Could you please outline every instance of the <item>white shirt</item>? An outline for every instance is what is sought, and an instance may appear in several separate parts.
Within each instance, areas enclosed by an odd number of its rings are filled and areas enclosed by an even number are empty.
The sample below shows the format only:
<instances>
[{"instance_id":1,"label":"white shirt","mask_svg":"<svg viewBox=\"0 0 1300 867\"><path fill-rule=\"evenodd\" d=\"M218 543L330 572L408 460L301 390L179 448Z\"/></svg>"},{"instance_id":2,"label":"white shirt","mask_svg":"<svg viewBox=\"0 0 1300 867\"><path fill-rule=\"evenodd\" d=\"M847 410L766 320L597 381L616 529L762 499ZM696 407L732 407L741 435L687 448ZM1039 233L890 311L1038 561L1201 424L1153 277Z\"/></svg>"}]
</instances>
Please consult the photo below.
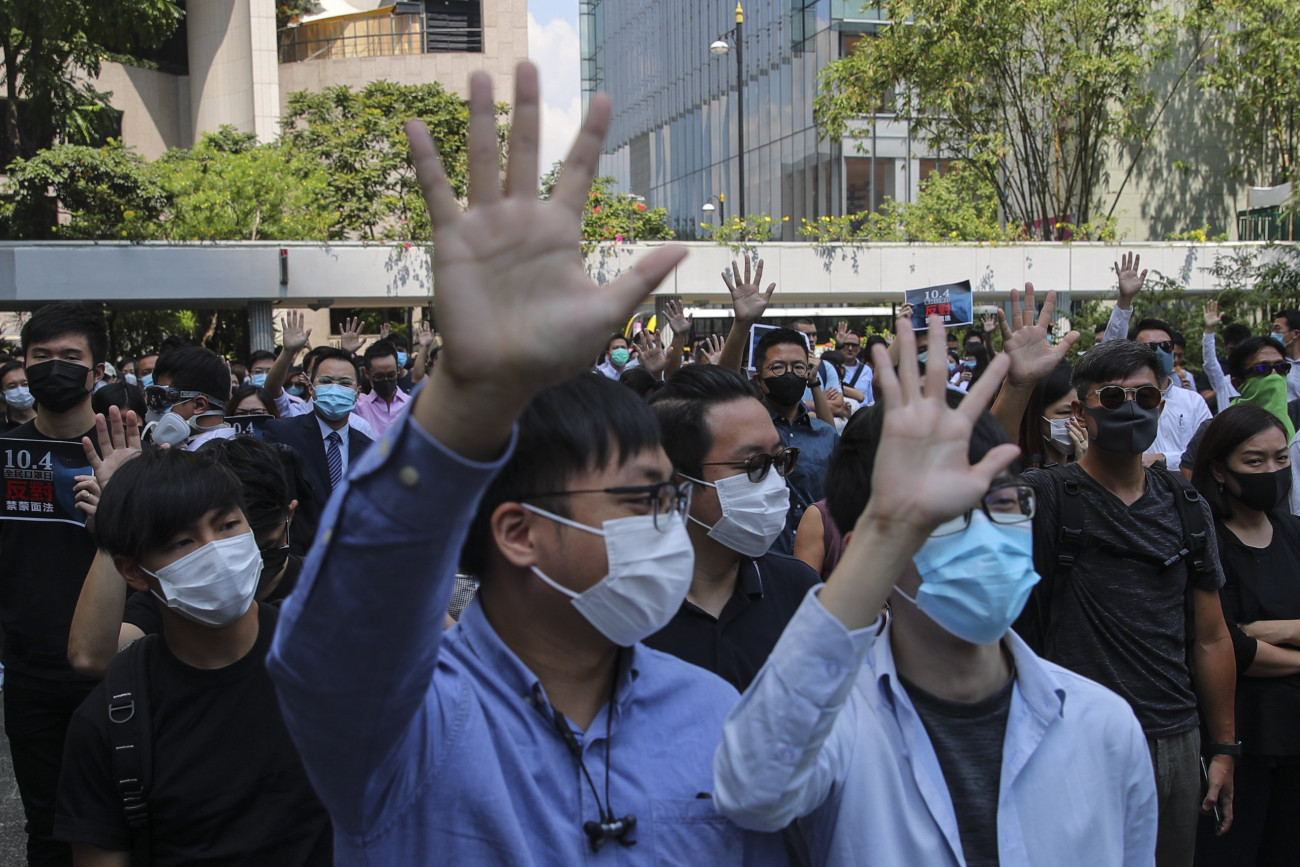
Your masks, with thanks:
<instances>
[{"instance_id":1,"label":"white shirt","mask_svg":"<svg viewBox=\"0 0 1300 867\"><path fill-rule=\"evenodd\" d=\"M340 446L340 451L342 459L342 477L347 475L349 464L348 452L349 440L349 430L347 425L336 431L325 423L320 417L316 417L324 444L325 451L328 459L329 445L328 439L331 434L337 433L341 439ZM350 419L352 414L348 414Z\"/></svg>"},{"instance_id":2,"label":"white shirt","mask_svg":"<svg viewBox=\"0 0 1300 867\"><path fill-rule=\"evenodd\" d=\"M1156 439L1146 451L1147 454L1164 454L1167 468L1177 471L1183 452L1202 423L1209 420L1212 415L1204 398L1197 392L1182 388L1171 380L1170 385L1164 395L1165 404L1161 413Z\"/></svg>"},{"instance_id":3,"label":"white shirt","mask_svg":"<svg viewBox=\"0 0 1300 867\"><path fill-rule=\"evenodd\" d=\"M1218 359L1216 336L1212 333L1206 333L1202 338L1203 369L1210 385L1216 393L1217 410L1221 412L1229 407L1232 399L1239 396L1239 392L1224 373Z\"/></svg>"},{"instance_id":4,"label":"white shirt","mask_svg":"<svg viewBox=\"0 0 1300 867\"><path fill-rule=\"evenodd\" d=\"M1289 447L1293 479L1293 483L1289 497L1291 512L1295 515L1300 516L1300 431L1294 436Z\"/></svg>"},{"instance_id":5,"label":"white shirt","mask_svg":"<svg viewBox=\"0 0 1300 867\"><path fill-rule=\"evenodd\" d=\"M812 588L763 668L728 716L714 762L714 794L719 810L744 828L775 831L797 819L814 863L842 865L917 865L952 867L965 864L955 812L933 745L895 669L888 623L850 632L823 607ZM1016 679L1007 720L997 798L997 830L1000 864L1064 866L1153 865L1157 822L1156 782L1145 738L1129 704L1098 684L1039 658L1010 630L1002 641L1015 660Z\"/></svg>"}]
</instances>

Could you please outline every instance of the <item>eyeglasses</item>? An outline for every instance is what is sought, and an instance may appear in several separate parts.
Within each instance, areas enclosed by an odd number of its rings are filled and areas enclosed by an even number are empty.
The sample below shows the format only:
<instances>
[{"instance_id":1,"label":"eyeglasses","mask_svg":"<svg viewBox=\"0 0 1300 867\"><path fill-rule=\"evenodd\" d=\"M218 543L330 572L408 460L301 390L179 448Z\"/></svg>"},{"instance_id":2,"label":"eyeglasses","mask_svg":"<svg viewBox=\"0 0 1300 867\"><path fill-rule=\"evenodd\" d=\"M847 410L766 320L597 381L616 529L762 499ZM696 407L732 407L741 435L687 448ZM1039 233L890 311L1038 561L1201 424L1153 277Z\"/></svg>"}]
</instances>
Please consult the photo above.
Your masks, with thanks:
<instances>
[{"instance_id":1,"label":"eyeglasses","mask_svg":"<svg viewBox=\"0 0 1300 867\"><path fill-rule=\"evenodd\" d=\"M841 345L841 349L846 350L852 349L855 350L860 349L862 343L845 343Z\"/></svg>"},{"instance_id":2,"label":"eyeglasses","mask_svg":"<svg viewBox=\"0 0 1300 867\"><path fill-rule=\"evenodd\" d=\"M207 396L197 391L183 391L170 386L155 386L145 388L145 402L148 409L154 411L163 412L177 404L187 402L201 396ZM213 400L209 397L210 402L220 406L218 401Z\"/></svg>"},{"instance_id":3,"label":"eyeglasses","mask_svg":"<svg viewBox=\"0 0 1300 867\"><path fill-rule=\"evenodd\" d=\"M751 483L759 483L765 479L770 469L775 468L780 477L787 477L796 467L801 450L792 446L779 450L775 455L762 453L754 455L742 462L704 462L700 466L716 466L743 467Z\"/></svg>"},{"instance_id":4,"label":"eyeglasses","mask_svg":"<svg viewBox=\"0 0 1300 867\"><path fill-rule=\"evenodd\" d=\"M1107 409L1119 409L1131 394L1141 409L1148 410L1158 407L1164 398L1158 387L1151 385L1146 385L1139 387L1124 387L1113 385L1100 387L1088 396L1096 396L1101 406Z\"/></svg>"},{"instance_id":5,"label":"eyeglasses","mask_svg":"<svg viewBox=\"0 0 1300 867\"><path fill-rule=\"evenodd\" d=\"M801 362L797 362L790 364L780 361L776 361L766 367L767 372L776 377L782 376L788 371L792 371L798 376L803 377L807 376L809 368L808 364Z\"/></svg>"},{"instance_id":6,"label":"eyeglasses","mask_svg":"<svg viewBox=\"0 0 1300 867\"><path fill-rule=\"evenodd\" d=\"M1151 342L1143 343L1142 345L1155 350L1166 352L1172 352L1173 348L1172 341L1163 341L1161 342Z\"/></svg>"},{"instance_id":7,"label":"eyeglasses","mask_svg":"<svg viewBox=\"0 0 1300 867\"><path fill-rule=\"evenodd\" d=\"M269 414L269 411L264 407L262 408L240 408L235 410L234 416L264 416Z\"/></svg>"},{"instance_id":8,"label":"eyeglasses","mask_svg":"<svg viewBox=\"0 0 1300 867\"><path fill-rule=\"evenodd\" d=\"M382 382L395 381L399 378L397 372L393 372L388 374L369 374L370 381L375 382Z\"/></svg>"},{"instance_id":9,"label":"eyeglasses","mask_svg":"<svg viewBox=\"0 0 1300 867\"><path fill-rule=\"evenodd\" d=\"M637 501L649 505L655 528L664 532L670 525L667 519L671 516L685 523L689 512L693 486L691 482L677 483L670 480L646 485L618 486L600 489L587 489L534 493L519 497L520 501L551 497L581 494L603 493L619 497L637 497Z\"/></svg>"},{"instance_id":10,"label":"eyeglasses","mask_svg":"<svg viewBox=\"0 0 1300 867\"><path fill-rule=\"evenodd\" d=\"M1259 376L1264 376L1274 373L1284 376L1288 375L1292 366L1291 362L1284 361L1275 363L1255 365L1245 369L1245 378L1251 378Z\"/></svg>"},{"instance_id":11,"label":"eyeglasses","mask_svg":"<svg viewBox=\"0 0 1300 867\"><path fill-rule=\"evenodd\" d=\"M338 379L328 376L321 376L316 378L315 385L322 387L334 385L338 385L349 388L357 388L357 382L353 379L347 377Z\"/></svg>"},{"instance_id":12,"label":"eyeglasses","mask_svg":"<svg viewBox=\"0 0 1300 867\"><path fill-rule=\"evenodd\" d=\"M1036 500L1033 488L1025 485L1004 485L991 488L980 502L979 507L992 522L1001 525L1011 525L1025 523L1032 519L1036 510ZM964 531L969 525L974 509L941 524L930 533L931 538L952 535Z\"/></svg>"}]
</instances>

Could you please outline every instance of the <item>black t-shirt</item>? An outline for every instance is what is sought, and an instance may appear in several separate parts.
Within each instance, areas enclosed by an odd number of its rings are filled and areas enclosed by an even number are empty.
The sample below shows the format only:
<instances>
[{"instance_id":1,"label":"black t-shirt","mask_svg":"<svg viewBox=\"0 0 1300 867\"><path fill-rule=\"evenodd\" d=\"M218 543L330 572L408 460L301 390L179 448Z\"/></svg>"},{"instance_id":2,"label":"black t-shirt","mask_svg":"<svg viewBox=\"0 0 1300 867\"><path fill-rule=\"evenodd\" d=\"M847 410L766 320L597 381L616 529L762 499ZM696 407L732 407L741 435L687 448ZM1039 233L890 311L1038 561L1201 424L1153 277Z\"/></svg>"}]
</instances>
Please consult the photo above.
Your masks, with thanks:
<instances>
[{"instance_id":1,"label":"black t-shirt","mask_svg":"<svg viewBox=\"0 0 1300 867\"><path fill-rule=\"evenodd\" d=\"M810 588L821 582L820 578L812 568L796 558L770 551L759 559L742 561L732 595L717 619L686 599L668 625L643 642L650 647L673 655L717 674L742 691L752 682Z\"/></svg>"},{"instance_id":2,"label":"black t-shirt","mask_svg":"<svg viewBox=\"0 0 1300 867\"><path fill-rule=\"evenodd\" d=\"M8 672L50 680L87 683L95 680L75 673L67 660L67 650L70 625L86 574L97 552L91 534L81 526L50 521L0 520L0 617L4 630L3 664ZM1 435L5 438L49 441L55 439L39 433L33 419ZM94 428L85 433L98 448ZM66 441L80 444L80 437Z\"/></svg>"},{"instance_id":3,"label":"black t-shirt","mask_svg":"<svg viewBox=\"0 0 1300 867\"><path fill-rule=\"evenodd\" d=\"M1006 727L1015 683L1014 677L999 691L985 699L972 703L953 702L931 695L900 676L899 678L925 727L939 763L954 807L965 860L968 867L996 867L999 863L997 820L1001 770Z\"/></svg>"},{"instance_id":4,"label":"black t-shirt","mask_svg":"<svg viewBox=\"0 0 1300 867\"><path fill-rule=\"evenodd\" d=\"M1300 559L1300 518L1280 511L1269 515L1274 530L1272 542L1264 549L1247 547L1223 524L1216 525L1226 580L1220 594L1225 620L1234 643L1239 673L1249 668L1257 651L1257 641L1243 634L1236 624L1267 620L1300 620L1300 577L1296 574ZM1300 674L1283 677L1239 677L1236 693L1236 732L1244 751L1255 755L1300 756Z\"/></svg>"},{"instance_id":5,"label":"black t-shirt","mask_svg":"<svg viewBox=\"0 0 1300 867\"><path fill-rule=\"evenodd\" d=\"M1093 542L1080 552L1060 594L1064 603L1052 623L1042 656L1105 686L1128 700L1148 737L1167 737L1197 726L1197 703L1187 663L1186 592L1189 579L1198 590L1217 591L1223 580L1221 573L1210 579L1190 576L1188 563L1181 559L1168 569L1142 559L1118 555L1103 546L1166 559L1181 549L1183 534L1172 487L1152 470L1146 470L1146 491L1129 507L1095 481L1076 463L1059 470L1028 470L1021 477L1037 491L1037 510L1034 520L1036 570L1045 577L1057 574L1054 543L1061 521L1056 482L1048 474L1061 472L1078 484L1083 503L1084 529ZM1218 569L1219 557L1213 533L1209 532L1206 561ZM1214 526L1208 505L1200 500L1207 531Z\"/></svg>"},{"instance_id":6,"label":"black t-shirt","mask_svg":"<svg viewBox=\"0 0 1300 867\"><path fill-rule=\"evenodd\" d=\"M153 867L176 865L265 865L271 867L332 864L332 832L328 817L311 786L282 719L274 688L264 665L278 615L274 608L259 605L259 635L253 648L242 660L219 670L199 670L180 662L160 639L150 648L148 690L152 731L152 783L147 793ZM99 685L75 713L68 731L55 818L56 839L90 844L112 851L130 851L132 842L112 768L104 684ZM134 663L129 657L119 656L114 663Z\"/></svg>"},{"instance_id":7,"label":"black t-shirt","mask_svg":"<svg viewBox=\"0 0 1300 867\"><path fill-rule=\"evenodd\" d=\"M164 604L150 592L134 592L127 598L122 622L138 627L146 635L162 632L162 620L159 608ZM269 595L260 604L270 606L278 609L281 603L295 587L303 566L303 558L290 554L287 560L286 569L279 583Z\"/></svg>"}]
</instances>

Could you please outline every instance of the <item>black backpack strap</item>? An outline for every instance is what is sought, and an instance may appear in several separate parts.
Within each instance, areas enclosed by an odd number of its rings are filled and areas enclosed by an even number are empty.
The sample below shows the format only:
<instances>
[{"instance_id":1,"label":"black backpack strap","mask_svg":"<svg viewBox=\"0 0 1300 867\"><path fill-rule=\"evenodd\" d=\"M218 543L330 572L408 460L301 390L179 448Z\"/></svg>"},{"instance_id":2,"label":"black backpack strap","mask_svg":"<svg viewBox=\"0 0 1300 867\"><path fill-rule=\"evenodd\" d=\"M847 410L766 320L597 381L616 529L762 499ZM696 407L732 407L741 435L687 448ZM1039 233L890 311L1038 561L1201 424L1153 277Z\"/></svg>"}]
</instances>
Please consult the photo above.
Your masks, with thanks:
<instances>
[{"instance_id":1,"label":"black backpack strap","mask_svg":"<svg viewBox=\"0 0 1300 867\"><path fill-rule=\"evenodd\" d=\"M1162 562L1162 567L1167 568L1182 560L1187 560L1190 578L1193 574L1211 578L1217 574L1213 564L1208 559L1208 536L1210 529L1207 524L1201 502L1200 494L1180 472L1153 467L1152 472L1163 480L1173 493L1182 531L1182 542L1179 551Z\"/></svg>"},{"instance_id":2,"label":"black backpack strap","mask_svg":"<svg viewBox=\"0 0 1300 867\"><path fill-rule=\"evenodd\" d=\"M124 648L110 664L105 674L105 691L107 702L109 743L112 753L112 769L122 801L126 823L137 843L137 852L142 845L147 849L149 817L147 797L151 781L151 725L148 688L149 658L152 645L159 638L155 633L143 637ZM133 860L132 864L147 863L147 854L144 861Z\"/></svg>"}]
</instances>

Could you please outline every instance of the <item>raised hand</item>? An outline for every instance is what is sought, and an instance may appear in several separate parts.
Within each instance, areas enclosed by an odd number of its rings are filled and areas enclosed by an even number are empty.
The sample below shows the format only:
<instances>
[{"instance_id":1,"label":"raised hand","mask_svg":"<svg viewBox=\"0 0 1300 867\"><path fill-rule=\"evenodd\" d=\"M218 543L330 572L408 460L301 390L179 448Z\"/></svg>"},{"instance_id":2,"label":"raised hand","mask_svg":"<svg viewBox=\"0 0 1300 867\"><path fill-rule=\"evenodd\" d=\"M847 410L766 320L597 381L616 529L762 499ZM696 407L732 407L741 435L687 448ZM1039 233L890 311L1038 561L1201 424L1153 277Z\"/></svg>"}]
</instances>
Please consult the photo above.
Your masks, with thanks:
<instances>
[{"instance_id":1,"label":"raised hand","mask_svg":"<svg viewBox=\"0 0 1300 867\"><path fill-rule=\"evenodd\" d=\"M431 328L427 320L421 323L420 329L417 334L417 342L419 346L427 349L431 347L437 338L437 332Z\"/></svg>"},{"instance_id":2,"label":"raised hand","mask_svg":"<svg viewBox=\"0 0 1300 867\"><path fill-rule=\"evenodd\" d=\"M365 341L363 336L364 325L358 317L353 317L345 320L340 336L340 348L355 353L360 350Z\"/></svg>"},{"instance_id":3,"label":"raised hand","mask_svg":"<svg viewBox=\"0 0 1300 867\"><path fill-rule=\"evenodd\" d=\"M550 197L542 202L537 195L540 104L537 67L523 62L516 69L516 89L504 189L500 179L496 110L489 76L481 71L470 76L468 153L469 207L461 211L427 128L417 120L406 124L412 158L431 218L437 251L433 264L438 322L443 327L444 347L430 385L419 397L412 417L447 446L469 458L498 456L518 413L537 390L585 369L608 335L685 257L683 247L659 246L612 283L599 287L588 276L581 257L581 220L611 114L610 98L603 94L593 95L583 125ZM540 333L565 339L527 340L519 336Z\"/></svg>"},{"instance_id":4,"label":"raised hand","mask_svg":"<svg viewBox=\"0 0 1300 867\"><path fill-rule=\"evenodd\" d=\"M95 414L95 428L100 450L96 450L89 437L82 437L83 450L94 473L94 479L100 488L106 486L113 473L124 463L141 453L140 429L135 411L128 411L124 418L119 407L110 406L108 419L102 414Z\"/></svg>"},{"instance_id":5,"label":"raised hand","mask_svg":"<svg viewBox=\"0 0 1300 867\"><path fill-rule=\"evenodd\" d=\"M1140 264L1140 256L1131 252L1123 255L1120 260L1114 264L1114 270L1118 279L1119 298L1118 303L1121 308L1130 309L1133 298L1142 290L1147 274L1146 270L1138 271Z\"/></svg>"},{"instance_id":6,"label":"raised hand","mask_svg":"<svg viewBox=\"0 0 1300 867\"><path fill-rule=\"evenodd\" d=\"M305 317L301 312L289 311L284 316L282 322L282 342L283 350L290 353L291 358L308 346L311 333L311 329L304 330Z\"/></svg>"},{"instance_id":7,"label":"raised hand","mask_svg":"<svg viewBox=\"0 0 1300 867\"><path fill-rule=\"evenodd\" d=\"M720 335L714 334L706 338L699 347L704 356L704 363L709 364L719 364L721 359L724 347L724 340Z\"/></svg>"},{"instance_id":8,"label":"raised hand","mask_svg":"<svg viewBox=\"0 0 1300 867\"><path fill-rule=\"evenodd\" d=\"M378 337L379 340L386 340L391 334L390 322L386 321L381 325Z\"/></svg>"},{"instance_id":9,"label":"raised hand","mask_svg":"<svg viewBox=\"0 0 1300 867\"><path fill-rule=\"evenodd\" d=\"M93 523L101 492L101 488L94 475L76 475L74 479L74 495L75 507L87 516L86 529L93 531Z\"/></svg>"},{"instance_id":10,"label":"raised hand","mask_svg":"<svg viewBox=\"0 0 1300 867\"><path fill-rule=\"evenodd\" d=\"M765 311L776 287L776 283L772 282L764 292L761 287L764 263L762 259L757 259L751 279L751 264L749 254L744 254L745 267L742 280L740 269L734 259L731 269L721 274L731 296L736 320L743 323L752 324L760 319Z\"/></svg>"},{"instance_id":11,"label":"raised hand","mask_svg":"<svg viewBox=\"0 0 1300 867\"><path fill-rule=\"evenodd\" d=\"M847 320L841 320L837 322L835 330L835 341L836 347L841 347L847 339L849 331L849 325Z\"/></svg>"},{"instance_id":12,"label":"raised hand","mask_svg":"<svg viewBox=\"0 0 1300 867\"><path fill-rule=\"evenodd\" d=\"M639 353L640 364L648 372L657 379L661 377L668 364L669 359L664 347L657 334L644 329L634 336L634 344Z\"/></svg>"},{"instance_id":13,"label":"raised hand","mask_svg":"<svg viewBox=\"0 0 1300 867\"><path fill-rule=\"evenodd\" d=\"M1035 300L1033 283L1026 283L1023 302L1014 288L1011 293L1012 320L1010 337L1004 340L1002 354L1010 358L1010 368L1007 374L1007 382L1014 387L1030 387L1047 375L1064 359L1080 335L1077 331L1071 331L1054 345L1048 342L1048 328L1055 308L1056 292L1049 292L1035 324L1034 317Z\"/></svg>"},{"instance_id":14,"label":"raised hand","mask_svg":"<svg viewBox=\"0 0 1300 867\"><path fill-rule=\"evenodd\" d=\"M1222 318L1219 313L1217 300L1208 300L1205 305L1203 317L1204 323L1204 332L1207 334L1212 334L1217 326L1222 323Z\"/></svg>"},{"instance_id":15,"label":"raised hand","mask_svg":"<svg viewBox=\"0 0 1300 867\"><path fill-rule=\"evenodd\" d=\"M684 314L683 306L679 301L669 300L665 302L663 311L665 320L675 336L689 334L693 319Z\"/></svg>"}]
</instances>

